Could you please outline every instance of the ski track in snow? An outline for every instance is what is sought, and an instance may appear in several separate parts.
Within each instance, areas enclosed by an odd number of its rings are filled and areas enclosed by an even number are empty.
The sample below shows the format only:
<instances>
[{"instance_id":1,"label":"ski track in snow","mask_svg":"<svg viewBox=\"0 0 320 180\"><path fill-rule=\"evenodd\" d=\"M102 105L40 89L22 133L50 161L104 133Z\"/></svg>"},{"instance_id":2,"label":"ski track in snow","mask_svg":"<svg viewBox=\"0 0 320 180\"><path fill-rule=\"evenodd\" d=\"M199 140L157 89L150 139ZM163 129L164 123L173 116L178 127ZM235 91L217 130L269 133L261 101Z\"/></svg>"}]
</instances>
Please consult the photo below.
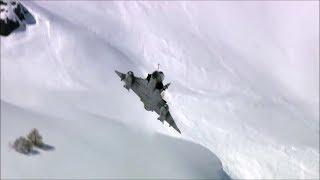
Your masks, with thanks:
<instances>
[{"instance_id":1,"label":"ski track in snow","mask_svg":"<svg viewBox=\"0 0 320 180\"><path fill-rule=\"evenodd\" d=\"M225 170L231 178L319 178L319 17L319 2L245 2L240 4L233 2L92 2L79 1L49 2L26 2L24 4L35 17L38 24L27 28L25 32L18 32L1 39L1 158L1 177L59 178L64 177L76 178L83 177L158 177L162 178L183 177L209 178L226 177ZM163 97L168 101L171 113L182 133L178 136L173 129L156 120L156 114L145 111L137 96L124 90L119 79L114 73L115 69L125 72L131 70L138 76L144 76L156 69L158 63L166 76L165 81L172 84ZM35 126L48 137L48 143L54 145L56 150L52 152L44 152L34 157L24 157L10 150L7 144ZM62 163L55 160L68 158L68 162ZM191 158L190 154L196 154L195 159ZM30 169L23 168L30 163ZM148 167L155 163L155 168Z\"/></svg>"}]
</instances>

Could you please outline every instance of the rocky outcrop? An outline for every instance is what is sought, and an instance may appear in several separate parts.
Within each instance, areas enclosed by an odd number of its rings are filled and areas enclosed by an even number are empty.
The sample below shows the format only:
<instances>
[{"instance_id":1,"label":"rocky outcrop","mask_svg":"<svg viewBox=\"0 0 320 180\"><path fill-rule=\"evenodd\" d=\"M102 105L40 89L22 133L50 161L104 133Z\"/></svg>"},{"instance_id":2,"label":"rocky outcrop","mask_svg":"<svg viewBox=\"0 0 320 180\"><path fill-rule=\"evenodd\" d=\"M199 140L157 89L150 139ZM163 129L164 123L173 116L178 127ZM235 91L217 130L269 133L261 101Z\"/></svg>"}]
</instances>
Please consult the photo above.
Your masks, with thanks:
<instances>
[{"instance_id":1,"label":"rocky outcrop","mask_svg":"<svg viewBox=\"0 0 320 180\"><path fill-rule=\"evenodd\" d=\"M27 25L34 24L36 23L35 19L33 16L19 1L15 0L0 0L0 35L5 36L7 36L14 31L18 29L24 30L25 29Z\"/></svg>"}]
</instances>

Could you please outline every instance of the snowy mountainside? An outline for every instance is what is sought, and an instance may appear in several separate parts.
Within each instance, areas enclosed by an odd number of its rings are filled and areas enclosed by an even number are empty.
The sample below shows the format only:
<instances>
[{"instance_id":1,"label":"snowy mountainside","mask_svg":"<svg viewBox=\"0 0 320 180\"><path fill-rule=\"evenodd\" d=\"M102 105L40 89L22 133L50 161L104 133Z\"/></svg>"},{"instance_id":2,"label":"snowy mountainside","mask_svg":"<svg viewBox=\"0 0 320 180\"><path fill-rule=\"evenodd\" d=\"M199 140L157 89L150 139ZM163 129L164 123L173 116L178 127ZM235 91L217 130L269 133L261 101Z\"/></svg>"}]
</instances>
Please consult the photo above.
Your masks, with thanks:
<instances>
[{"instance_id":1,"label":"snowy mountainside","mask_svg":"<svg viewBox=\"0 0 320 180\"><path fill-rule=\"evenodd\" d=\"M1 129L1 141L7 141L7 137L14 138L20 133L24 132L26 128L31 128L35 125L42 130L48 144L55 145L56 150L51 152L41 151L39 155L26 156L18 154L12 150L1 151L1 156L4 162L2 172L2 177L21 178L57 178L62 179L66 177L76 179L85 177L92 178L151 178L215 178L228 179L228 175L223 171L220 160L207 149L196 144L165 136L160 135L148 136L125 125L107 117L101 117L90 114L78 113L83 118L71 119L60 119L56 117L41 114L1 101L1 119L11 119L2 123L6 128Z\"/></svg>"},{"instance_id":2,"label":"snowy mountainside","mask_svg":"<svg viewBox=\"0 0 320 180\"><path fill-rule=\"evenodd\" d=\"M102 133L104 127L114 136L120 136L123 142L127 142L126 137L130 137L131 129L138 131L142 135L158 141L156 132L198 143L207 148L219 158L212 160L218 164L208 168L219 167L218 163L220 158L224 170L233 178L319 178L319 110L319 2L244 2L240 4L235 2L103 2L99 1L29 2L25 1L24 4L35 17L37 24L20 33L1 39L1 98L2 102L1 137L1 157L2 177L18 177L11 168L19 164L19 156L12 152L8 152L6 144L16 136L34 126L40 126L56 147L56 152L43 153L33 161L33 168L41 168L44 162L40 159L52 157L61 158L73 148L68 147L68 143L73 144L79 149L78 153L99 151L99 155L114 141L110 140L103 142L103 138L109 138L107 132ZM165 94L172 115L182 132L180 136L157 120L154 113L146 112L138 98L122 88L122 84L114 73L115 69L125 72L131 70L138 76L144 76L156 69L158 62L171 85ZM27 110L44 116L33 122L12 117ZM112 126L107 122L127 125L123 137L112 130ZM23 123L28 127L11 132L15 123ZM55 172L43 171L41 177L56 177ZM20 176L37 177L32 173L20 170ZM94 156L91 161L86 153L87 162L94 162L99 156ZM169 156L158 150L163 157L172 157L168 146ZM200 162L190 169L203 168ZM172 153L179 148L172 143ZM20 107L12 113L10 106ZM184 161L175 166L183 169ZM150 142L138 136L135 140ZM73 171L68 171L68 177L74 177ZM59 133L65 133L67 142L63 138ZM206 177L212 177L215 173L209 175L204 171ZM88 142L92 147L91 151L86 145ZM91 134L97 129L99 135ZM77 154L71 157L76 160Z\"/></svg>"}]
</instances>

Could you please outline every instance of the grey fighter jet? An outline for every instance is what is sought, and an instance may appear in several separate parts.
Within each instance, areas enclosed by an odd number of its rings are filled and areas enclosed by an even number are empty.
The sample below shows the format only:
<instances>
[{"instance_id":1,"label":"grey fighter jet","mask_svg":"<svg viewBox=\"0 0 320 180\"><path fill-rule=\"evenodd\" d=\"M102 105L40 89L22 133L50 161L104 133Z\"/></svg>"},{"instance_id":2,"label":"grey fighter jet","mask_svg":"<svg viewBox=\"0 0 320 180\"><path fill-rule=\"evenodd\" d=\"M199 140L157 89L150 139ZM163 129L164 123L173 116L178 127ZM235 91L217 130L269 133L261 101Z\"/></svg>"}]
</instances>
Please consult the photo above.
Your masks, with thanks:
<instances>
[{"instance_id":1,"label":"grey fighter jet","mask_svg":"<svg viewBox=\"0 0 320 180\"><path fill-rule=\"evenodd\" d=\"M131 89L138 95L140 99L144 104L145 109L148 111L155 111L159 116L158 121L159 119L162 123L165 121L177 131L181 134L181 133L173 119L169 111L168 105L166 101L162 99L161 93L168 88L170 84L163 85L164 74L160 71L155 71L151 74L148 74L147 78L145 79L139 77L135 77L132 70L125 74L117 71L115 71L117 75L122 79L120 80L125 82L124 86L128 91Z\"/></svg>"}]
</instances>

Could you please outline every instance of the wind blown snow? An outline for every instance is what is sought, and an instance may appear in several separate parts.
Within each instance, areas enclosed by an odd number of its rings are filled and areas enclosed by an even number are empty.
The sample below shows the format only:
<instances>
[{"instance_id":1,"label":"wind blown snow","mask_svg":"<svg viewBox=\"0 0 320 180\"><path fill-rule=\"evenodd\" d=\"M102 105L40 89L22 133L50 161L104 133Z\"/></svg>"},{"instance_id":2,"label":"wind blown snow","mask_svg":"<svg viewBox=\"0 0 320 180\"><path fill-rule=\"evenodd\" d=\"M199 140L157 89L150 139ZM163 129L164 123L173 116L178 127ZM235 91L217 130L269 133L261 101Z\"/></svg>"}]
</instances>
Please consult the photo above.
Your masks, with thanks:
<instances>
[{"instance_id":1,"label":"wind blown snow","mask_svg":"<svg viewBox=\"0 0 320 180\"><path fill-rule=\"evenodd\" d=\"M1 37L1 178L82 178L124 177L197 178L254 178L319 178L319 8L319 1L256 2L252 1L240 2L227 1L199 2L159 2L59 1L22 1L26 8L35 16L37 24L21 32L14 33L7 37ZM178 135L174 130L158 121L155 113L145 111L138 97L124 89L114 70L125 72L130 70L143 77L157 68L158 62L165 75L165 81L172 83L165 94L172 115L183 135ZM30 157L18 154L9 148L8 143L27 132L34 127L43 132L44 140L55 146L55 151L42 153Z\"/></svg>"}]
</instances>

